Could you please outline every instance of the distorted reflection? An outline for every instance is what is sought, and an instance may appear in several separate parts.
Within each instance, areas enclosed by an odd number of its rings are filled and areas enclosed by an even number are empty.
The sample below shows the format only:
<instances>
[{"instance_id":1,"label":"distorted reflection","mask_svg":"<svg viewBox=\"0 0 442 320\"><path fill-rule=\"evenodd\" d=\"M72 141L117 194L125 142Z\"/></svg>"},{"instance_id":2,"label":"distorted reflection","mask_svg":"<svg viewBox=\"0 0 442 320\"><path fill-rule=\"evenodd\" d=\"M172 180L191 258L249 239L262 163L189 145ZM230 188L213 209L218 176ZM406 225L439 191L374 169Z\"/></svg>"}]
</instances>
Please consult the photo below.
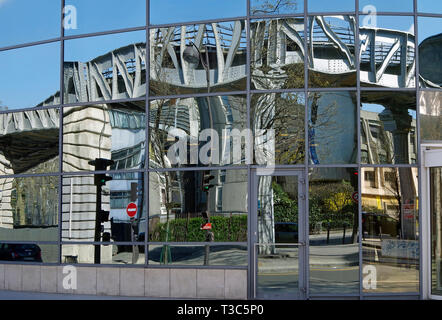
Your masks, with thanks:
<instances>
[{"instance_id":1,"label":"distorted reflection","mask_svg":"<svg viewBox=\"0 0 442 320\"><path fill-rule=\"evenodd\" d=\"M63 115L63 171L68 172L86 170L95 170L89 161L99 158L113 159L115 163L109 168L114 170L127 169L136 169L144 167L145 157L145 129L146 125L145 106L145 101L140 101L92 105L73 107L65 107Z\"/></svg>"},{"instance_id":2,"label":"distorted reflection","mask_svg":"<svg viewBox=\"0 0 442 320\"><path fill-rule=\"evenodd\" d=\"M101 259L98 263L105 263L122 259L127 259L129 255L135 259L133 263L144 263L144 248L138 247L144 245L146 230L146 215L147 209L144 199L144 174L140 172L110 173L111 180L106 182L101 189L101 194L97 194L97 189L93 175L73 176L64 176L63 181L63 211L62 240L65 244L62 253L62 261L73 259L80 263L97 263L94 250L94 246L90 245L67 244L67 242L90 242L97 241L122 243L114 245L103 245L100 255ZM137 209L132 219L128 214L128 207L129 203L134 203ZM108 216L104 218L104 214L97 212L97 201L101 202L101 209L109 212ZM139 242L139 246L125 244L123 242ZM95 178L100 176L96 174ZM137 262L139 258L141 262Z\"/></svg>"},{"instance_id":3,"label":"distorted reflection","mask_svg":"<svg viewBox=\"0 0 442 320\"><path fill-rule=\"evenodd\" d=\"M99 263L111 265L112 264L124 265L133 264L145 264L144 244L133 244L135 245L121 244L118 245L112 244L100 246L100 256ZM90 264L94 263L94 259L95 245L64 244L62 245L61 264Z\"/></svg>"},{"instance_id":4,"label":"distorted reflection","mask_svg":"<svg viewBox=\"0 0 442 320\"><path fill-rule=\"evenodd\" d=\"M221 96L194 98L168 99L150 101L150 166L154 168L180 167L200 165L244 165L250 157L247 152L249 145L250 138L246 129L247 123L247 111L246 96Z\"/></svg>"},{"instance_id":5,"label":"distorted reflection","mask_svg":"<svg viewBox=\"0 0 442 320\"><path fill-rule=\"evenodd\" d=\"M33 110L18 112L4 113L0 114L0 175L5 175L31 173L46 173L57 172L59 168L59 109L45 109L41 110Z\"/></svg>"},{"instance_id":6,"label":"distorted reflection","mask_svg":"<svg viewBox=\"0 0 442 320\"><path fill-rule=\"evenodd\" d=\"M309 113L309 149L310 163L317 164L345 164L357 162L357 123L356 96L355 92L341 91L339 92L321 92L309 93L308 109Z\"/></svg>"},{"instance_id":7,"label":"distorted reflection","mask_svg":"<svg viewBox=\"0 0 442 320\"><path fill-rule=\"evenodd\" d=\"M14 178L0 178L0 241L58 241L58 183L59 180L57 176L46 176L44 177Z\"/></svg>"},{"instance_id":8,"label":"distorted reflection","mask_svg":"<svg viewBox=\"0 0 442 320\"><path fill-rule=\"evenodd\" d=\"M24 263L58 263L59 251L58 245L44 244L37 244L29 242L30 243L0 243L0 261L6 261Z\"/></svg>"},{"instance_id":9,"label":"distorted reflection","mask_svg":"<svg viewBox=\"0 0 442 320\"><path fill-rule=\"evenodd\" d=\"M442 27L442 18L422 17L418 17L419 31L418 37L419 41L419 59L420 87L427 88L433 88L440 89L442 85L442 55L440 54L442 47L442 33L440 32ZM440 9L442 13L442 7Z\"/></svg>"},{"instance_id":10,"label":"distorted reflection","mask_svg":"<svg viewBox=\"0 0 442 320\"><path fill-rule=\"evenodd\" d=\"M284 0L285 1L277 0L250 0L250 14L253 16L263 15L284 14L288 14L303 13L304 9L304 1L300 1Z\"/></svg>"},{"instance_id":11,"label":"distorted reflection","mask_svg":"<svg viewBox=\"0 0 442 320\"><path fill-rule=\"evenodd\" d=\"M310 87L356 87L355 45L356 24L354 16L311 16L308 23L309 37L308 49L309 65L309 77L308 79Z\"/></svg>"},{"instance_id":12,"label":"distorted reflection","mask_svg":"<svg viewBox=\"0 0 442 320\"><path fill-rule=\"evenodd\" d=\"M174 265L181 265L185 266L194 265L200 266L204 265L231 266L246 266L248 256L247 247L239 245L209 245L210 258L206 264L206 252L207 248L205 245L193 246L180 246L174 245L170 246L150 245L148 255L149 259L148 263L151 265L157 265L166 263Z\"/></svg>"},{"instance_id":13,"label":"distorted reflection","mask_svg":"<svg viewBox=\"0 0 442 320\"><path fill-rule=\"evenodd\" d=\"M175 242L247 242L247 170L208 170L206 171L164 171L152 172L149 177L149 241L160 242L170 241Z\"/></svg>"},{"instance_id":14,"label":"distorted reflection","mask_svg":"<svg viewBox=\"0 0 442 320\"><path fill-rule=\"evenodd\" d=\"M359 276L358 205L357 201L358 189L358 177L356 168L317 168L310 173L309 192L309 236L310 286L311 294L347 294L359 292Z\"/></svg>"},{"instance_id":15,"label":"distorted reflection","mask_svg":"<svg viewBox=\"0 0 442 320\"><path fill-rule=\"evenodd\" d=\"M63 94L65 103L69 103L110 100L143 97L146 93L146 35L145 31L135 31L101 36L73 39L65 41L64 50L64 83Z\"/></svg>"},{"instance_id":16,"label":"distorted reflection","mask_svg":"<svg viewBox=\"0 0 442 320\"><path fill-rule=\"evenodd\" d=\"M304 30L304 18L284 18L280 19L251 20L251 55L250 59L251 73L251 89L256 89L260 90L265 89L300 88L304 87L304 62L305 56L304 43L305 39Z\"/></svg>"},{"instance_id":17,"label":"distorted reflection","mask_svg":"<svg viewBox=\"0 0 442 320\"><path fill-rule=\"evenodd\" d=\"M429 141L442 140L442 92L421 92L420 95L420 135L421 141Z\"/></svg>"},{"instance_id":18,"label":"distorted reflection","mask_svg":"<svg viewBox=\"0 0 442 320\"><path fill-rule=\"evenodd\" d=\"M262 136L266 136L269 132L273 132L275 148L274 151L274 160L275 164L300 164L304 163L305 151L305 97L304 93L271 93L269 94L256 94L252 95L251 104L251 117L252 127L255 133L255 151L254 163L261 164L259 157L260 147L262 145L259 140Z\"/></svg>"},{"instance_id":19,"label":"distorted reflection","mask_svg":"<svg viewBox=\"0 0 442 320\"><path fill-rule=\"evenodd\" d=\"M258 258L257 273L256 295L264 298L270 295L282 297L290 295L296 295L299 290L299 249L300 236L299 219L298 186L299 180L298 176L260 176L258 184L257 213L258 227L257 225L258 237L258 242L253 249Z\"/></svg>"},{"instance_id":20,"label":"distorted reflection","mask_svg":"<svg viewBox=\"0 0 442 320\"><path fill-rule=\"evenodd\" d=\"M370 281L366 281L363 288L365 292L419 292L419 232L418 209L418 189L417 168L387 168L361 168L361 179L363 242L363 271Z\"/></svg>"},{"instance_id":21,"label":"distorted reflection","mask_svg":"<svg viewBox=\"0 0 442 320\"><path fill-rule=\"evenodd\" d=\"M404 16L378 16L374 18L371 16L360 16L360 74L361 86L367 86L371 87L380 86L394 88L410 88L415 87L416 51L413 18Z\"/></svg>"},{"instance_id":22,"label":"distorted reflection","mask_svg":"<svg viewBox=\"0 0 442 320\"><path fill-rule=\"evenodd\" d=\"M361 92L361 163L374 164L411 164L416 163L417 153L416 114L416 97L414 93L402 92Z\"/></svg>"},{"instance_id":23,"label":"distorted reflection","mask_svg":"<svg viewBox=\"0 0 442 320\"><path fill-rule=\"evenodd\" d=\"M191 93L230 91L246 90L246 33L244 21L234 21L208 24L169 27L150 30L150 95L167 95Z\"/></svg>"}]
</instances>

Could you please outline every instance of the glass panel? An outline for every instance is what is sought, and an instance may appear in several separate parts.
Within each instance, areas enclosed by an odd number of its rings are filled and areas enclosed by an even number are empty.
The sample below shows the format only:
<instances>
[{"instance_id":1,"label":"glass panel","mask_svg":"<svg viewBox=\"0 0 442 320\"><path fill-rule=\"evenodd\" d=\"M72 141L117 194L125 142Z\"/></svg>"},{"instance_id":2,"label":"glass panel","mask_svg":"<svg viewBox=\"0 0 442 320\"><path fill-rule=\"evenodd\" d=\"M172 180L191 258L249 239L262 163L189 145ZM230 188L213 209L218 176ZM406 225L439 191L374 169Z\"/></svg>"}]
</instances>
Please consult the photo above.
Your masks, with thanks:
<instances>
[{"instance_id":1,"label":"glass panel","mask_svg":"<svg viewBox=\"0 0 442 320\"><path fill-rule=\"evenodd\" d=\"M29 173L44 173L57 172L59 168L59 109L45 109L41 110L31 110L24 112L4 113L0 114L0 175L8 174L6 175Z\"/></svg>"},{"instance_id":2,"label":"glass panel","mask_svg":"<svg viewBox=\"0 0 442 320\"><path fill-rule=\"evenodd\" d=\"M65 3L65 36L110 30L142 26L146 25L146 0L133 0L122 2L119 0L66 0Z\"/></svg>"},{"instance_id":3,"label":"glass panel","mask_svg":"<svg viewBox=\"0 0 442 320\"><path fill-rule=\"evenodd\" d=\"M283 0L285 1L277 0L251 0L250 9L250 13L252 16L257 15L262 15L285 14L289 14L304 13L304 0Z\"/></svg>"},{"instance_id":4,"label":"glass panel","mask_svg":"<svg viewBox=\"0 0 442 320\"><path fill-rule=\"evenodd\" d=\"M58 186L59 180L57 176L48 176L46 177L14 178L0 178L0 201L1 205L0 214L0 241L57 241L59 232L58 225Z\"/></svg>"},{"instance_id":5,"label":"glass panel","mask_svg":"<svg viewBox=\"0 0 442 320\"><path fill-rule=\"evenodd\" d=\"M347 0L331 1L333 2L321 0L308 0L308 11L311 12L344 12L355 11L355 1L353 0Z\"/></svg>"},{"instance_id":6,"label":"glass panel","mask_svg":"<svg viewBox=\"0 0 442 320\"><path fill-rule=\"evenodd\" d=\"M60 42L52 43L4 51L0 52L0 85L0 111L59 104L60 100L59 96L60 80Z\"/></svg>"},{"instance_id":7,"label":"glass panel","mask_svg":"<svg viewBox=\"0 0 442 320\"><path fill-rule=\"evenodd\" d=\"M442 140L442 94L439 92L421 92L420 99L420 135L421 141L427 141Z\"/></svg>"},{"instance_id":8,"label":"glass panel","mask_svg":"<svg viewBox=\"0 0 442 320\"><path fill-rule=\"evenodd\" d=\"M440 32L442 28L442 18L418 17L419 29L418 37L419 41L419 61L420 83L420 87L431 88L436 88L440 89L442 85L442 56L440 53L442 49L442 36Z\"/></svg>"},{"instance_id":9,"label":"glass panel","mask_svg":"<svg viewBox=\"0 0 442 320\"><path fill-rule=\"evenodd\" d=\"M64 95L65 103L110 100L142 97L146 94L145 75L146 31L130 32L69 40L65 41L64 72Z\"/></svg>"},{"instance_id":10,"label":"glass panel","mask_svg":"<svg viewBox=\"0 0 442 320\"><path fill-rule=\"evenodd\" d=\"M206 24L170 27L150 30L150 95L165 95L199 93L227 91L237 91L246 89L246 30L244 21L232 21Z\"/></svg>"},{"instance_id":11,"label":"glass panel","mask_svg":"<svg viewBox=\"0 0 442 320\"><path fill-rule=\"evenodd\" d=\"M440 2L432 0L418 0L417 7L418 12L427 13L442 13L442 2Z\"/></svg>"},{"instance_id":12,"label":"glass panel","mask_svg":"<svg viewBox=\"0 0 442 320\"><path fill-rule=\"evenodd\" d=\"M308 48L309 60L309 87L352 87L356 86L355 48L355 16L311 16L309 19L309 44Z\"/></svg>"},{"instance_id":13,"label":"glass panel","mask_svg":"<svg viewBox=\"0 0 442 320\"><path fill-rule=\"evenodd\" d=\"M430 168L430 197L431 219L431 254L432 294L441 295L442 293L442 204L442 168Z\"/></svg>"},{"instance_id":14,"label":"glass panel","mask_svg":"<svg viewBox=\"0 0 442 320\"><path fill-rule=\"evenodd\" d=\"M198 165L202 166L207 165L242 165L251 163L249 146L247 142L251 140L247 127L247 111L246 96L220 96L192 98L154 100L150 102L150 166L154 168L181 167Z\"/></svg>"},{"instance_id":15,"label":"glass panel","mask_svg":"<svg viewBox=\"0 0 442 320\"><path fill-rule=\"evenodd\" d=\"M255 248L257 257L257 264L256 295L264 297L268 295L274 296L295 295L299 292L299 242L298 195L298 176L260 176L258 184L257 213L258 227L258 244Z\"/></svg>"},{"instance_id":16,"label":"glass panel","mask_svg":"<svg viewBox=\"0 0 442 320\"><path fill-rule=\"evenodd\" d=\"M146 124L145 107L145 101L139 101L71 107L65 107L63 115L63 170L67 172L87 170L94 170L94 166L90 165L89 161L99 158L113 159L115 163L109 168L113 170L128 169L136 169L144 167L145 157L145 128Z\"/></svg>"},{"instance_id":17,"label":"glass panel","mask_svg":"<svg viewBox=\"0 0 442 320\"><path fill-rule=\"evenodd\" d=\"M411 164L416 163L417 153L416 114L416 102L415 93L399 92L372 92L362 91L361 96L361 162L371 164Z\"/></svg>"},{"instance_id":18,"label":"glass panel","mask_svg":"<svg viewBox=\"0 0 442 320\"><path fill-rule=\"evenodd\" d=\"M272 244L268 244L264 245L256 245L257 259L256 296L261 297L295 297L299 290L299 255L298 257L299 250L298 246L289 244L284 245ZM273 253L271 254L264 253L268 251Z\"/></svg>"},{"instance_id":19,"label":"glass panel","mask_svg":"<svg viewBox=\"0 0 442 320\"><path fill-rule=\"evenodd\" d=\"M363 286L364 292L419 292L419 239L418 234L419 230L418 211L418 168L386 168L361 168L362 215L363 239Z\"/></svg>"},{"instance_id":20,"label":"glass panel","mask_svg":"<svg viewBox=\"0 0 442 320\"><path fill-rule=\"evenodd\" d=\"M109 211L108 220L103 222L97 226L96 222L97 216L97 189L94 183L94 175L72 176L63 178L63 220L62 241L96 241L95 237L98 231L98 241L109 242L107 241L124 242L144 241L146 228L146 207L143 195L144 193L144 176L142 172L128 172L124 173L108 174L113 179L107 182L102 188L101 197L101 209ZM127 213L127 208L130 203L136 203L136 215L132 220ZM106 233L109 233L109 240L106 241Z\"/></svg>"},{"instance_id":21,"label":"glass panel","mask_svg":"<svg viewBox=\"0 0 442 320\"><path fill-rule=\"evenodd\" d=\"M256 94L252 95L251 106L252 127L254 131L255 140L254 157L255 163L260 165L269 164L303 164L305 155L305 95L302 93L271 93L269 94Z\"/></svg>"},{"instance_id":22,"label":"glass panel","mask_svg":"<svg viewBox=\"0 0 442 320\"><path fill-rule=\"evenodd\" d=\"M24 263L22 262L37 263L58 263L58 259L59 253L58 245L45 244L25 243L0 243L0 261L6 261Z\"/></svg>"},{"instance_id":23,"label":"glass panel","mask_svg":"<svg viewBox=\"0 0 442 320\"><path fill-rule=\"evenodd\" d=\"M149 184L149 241L158 242L168 241L175 242L247 242L247 170L209 170L207 171L188 171L176 172L170 171L150 173Z\"/></svg>"},{"instance_id":24,"label":"glass panel","mask_svg":"<svg viewBox=\"0 0 442 320\"><path fill-rule=\"evenodd\" d=\"M314 164L345 164L357 162L357 122L356 99L356 92L341 91L339 92L321 92L309 93L308 109L309 111L309 154L310 162Z\"/></svg>"},{"instance_id":25,"label":"glass panel","mask_svg":"<svg viewBox=\"0 0 442 320\"><path fill-rule=\"evenodd\" d=\"M173 1L155 0L150 0L150 24L161 24L182 22L215 19L219 19L233 17L246 16L247 7L246 0L231 0L215 1L199 0Z\"/></svg>"},{"instance_id":26,"label":"glass panel","mask_svg":"<svg viewBox=\"0 0 442 320\"><path fill-rule=\"evenodd\" d=\"M359 10L364 13L371 13L376 14L376 12L408 12L413 13L413 0L391 0L387 1L381 0L359 0Z\"/></svg>"},{"instance_id":27,"label":"glass panel","mask_svg":"<svg viewBox=\"0 0 442 320\"><path fill-rule=\"evenodd\" d=\"M140 244L136 245L100 245L100 264L119 264L123 265L132 264L145 264L144 244ZM66 244L62 246L62 253L61 262L64 264L94 264L95 250L95 245Z\"/></svg>"},{"instance_id":28,"label":"glass panel","mask_svg":"<svg viewBox=\"0 0 442 320\"><path fill-rule=\"evenodd\" d=\"M361 72L360 74L361 86L378 86L394 88L410 88L415 87L415 54L414 21L412 16L392 16L360 15L360 64Z\"/></svg>"},{"instance_id":29,"label":"glass panel","mask_svg":"<svg viewBox=\"0 0 442 320\"><path fill-rule=\"evenodd\" d=\"M309 235L310 289L311 294L350 294L359 292L359 268L358 219L358 204L355 200L358 196L358 176L356 168L315 168L310 176L309 185Z\"/></svg>"},{"instance_id":30,"label":"glass panel","mask_svg":"<svg viewBox=\"0 0 442 320\"><path fill-rule=\"evenodd\" d=\"M0 40L0 47L10 46L18 44L54 38L60 36L61 1L46 0L40 1L16 0L14 1L4 0L0 2L0 30L3 30ZM16 63L13 67L17 67ZM20 62L20 59L15 60Z\"/></svg>"},{"instance_id":31,"label":"glass panel","mask_svg":"<svg viewBox=\"0 0 442 320\"><path fill-rule=\"evenodd\" d=\"M304 45L304 17L300 18L287 18L277 19L251 20L251 56L250 60L251 68L251 90L299 88L304 88L304 58L305 54Z\"/></svg>"},{"instance_id":32,"label":"glass panel","mask_svg":"<svg viewBox=\"0 0 442 320\"><path fill-rule=\"evenodd\" d=\"M150 245L148 256L150 265L170 264L173 265L195 265L200 266L204 265L235 266L247 266L248 257L247 246L235 245L197 245L193 246L159 245Z\"/></svg>"}]
</instances>

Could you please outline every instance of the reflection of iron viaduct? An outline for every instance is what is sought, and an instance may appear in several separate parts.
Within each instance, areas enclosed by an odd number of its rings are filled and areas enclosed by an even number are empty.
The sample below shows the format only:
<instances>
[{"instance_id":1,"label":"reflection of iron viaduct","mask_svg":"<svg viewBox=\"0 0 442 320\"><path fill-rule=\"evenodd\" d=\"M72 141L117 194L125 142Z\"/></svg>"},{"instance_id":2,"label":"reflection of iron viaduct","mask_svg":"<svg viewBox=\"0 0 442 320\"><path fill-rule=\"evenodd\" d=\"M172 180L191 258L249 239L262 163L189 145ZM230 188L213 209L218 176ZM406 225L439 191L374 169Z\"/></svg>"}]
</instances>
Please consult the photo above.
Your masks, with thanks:
<instances>
[{"instance_id":1,"label":"reflection of iron viaduct","mask_svg":"<svg viewBox=\"0 0 442 320\"><path fill-rule=\"evenodd\" d=\"M415 86L415 38L411 33L382 29L360 28L360 52L354 53L355 20L345 17L340 19L348 25L347 29L330 25L320 16L309 18L310 34L304 34L304 20L297 18L252 21L250 30L251 50L251 89L280 89L290 78L290 68L302 65L307 58L309 74L317 80L332 84L338 81L344 86L354 86L356 78L355 53L361 61L361 86L389 88L411 88ZM66 62L64 73L64 98L66 103L94 101L92 105L65 108L63 118L63 169L92 170L87 161L99 156L112 158L126 149L139 145L144 149L144 142L139 133L145 126L144 103L100 104L100 100L135 98L144 96L146 92L145 71L145 43L139 43L120 48L87 62ZM198 63L185 61L184 52L190 39L202 53L209 49L209 85L212 92L243 90L247 77L244 23L236 21L231 28L215 23L204 25L163 28L150 31L150 81L153 89L167 88L169 93L182 93L207 92L206 72ZM4 114L0 114L0 169L2 174L19 174L27 172L38 165L57 157L59 148L58 140L59 114L54 108ZM63 184L63 221L73 220L70 230L63 229L63 239L89 241L93 239L94 204L95 194L92 177L78 177L73 184L67 178ZM410 157L409 133L412 128L412 120L405 110L416 109L416 100L407 95L375 93L361 96L361 101L380 104L385 107L385 126L390 128L394 142L394 163L407 162ZM172 117L173 123L187 123L182 128L186 135L198 134L192 124L203 128L208 126L204 121L205 99L196 99L198 106L183 99L178 99L175 107L169 106L170 110L179 111ZM14 224L11 203L13 178L2 178L0 227L12 228ZM226 104L220 100L214 106L215 123L226 125L230 116L226 111ZM431 56L440 51L440 36L421 44L424 55ZM425 70L425 79L421 77L419 82L425 86L439 86L441 81L430 70ZM354 106L354 101L345 96L340 107L342 116ZM49 106L60 101L57 93L38 106ZM410 198L416 196L404 184L403 195ZM412 172L403 168L400 179L408 179ZM374 157L376 153L370 150L371 146L367 143L368 157ZM163 129L170 127L168 123L163 123ZM305 44L307 36L313 40ZM89 194L85 197L79 198L79 194ZM136 168L140 162L128 168ZM346 128L355 127L347 123ZM171 121L166 116L163 121ZM341 135L349 134L344 130Z\"/></svg>"}]
</instances>

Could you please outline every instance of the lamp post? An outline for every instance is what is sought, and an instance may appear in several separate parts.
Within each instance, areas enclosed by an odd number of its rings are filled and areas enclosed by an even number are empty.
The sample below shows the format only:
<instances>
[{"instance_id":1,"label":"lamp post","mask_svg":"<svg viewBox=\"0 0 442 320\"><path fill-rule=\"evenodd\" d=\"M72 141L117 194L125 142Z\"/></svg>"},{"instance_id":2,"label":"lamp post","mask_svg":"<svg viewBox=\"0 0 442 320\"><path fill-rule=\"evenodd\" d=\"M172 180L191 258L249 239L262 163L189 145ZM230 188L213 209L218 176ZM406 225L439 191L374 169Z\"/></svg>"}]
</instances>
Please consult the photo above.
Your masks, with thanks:
<instances>
[{"instance_id":1,"label":"lamp post","mask_svg":"<svg viewBox=\"0 0 442 320\"><path fill-rule=\"evenodd\" d=\"M189 64L193 64L196 69L198 65L200 61L205 70L206 74L207 93L210 93L210 65L207 44L205 47L205 60L203 57L202 53L194 43L190 42L192 44L187 46L183 53L183 57ZM210 191L206 190L206 211L202 213L204 218L206 222L210 222L210 201L209 192ZM210 98L208 95L206 98L209 118L210 128L213 129L213 119L211 109ZM204 265L209 265L210 246L207 244L205 247L205 252ZM212 230L206 230L206 241L212 242L214 239ZM211 148L213 148L213 142L211 139Z\"/></svg>"}]
</instances>

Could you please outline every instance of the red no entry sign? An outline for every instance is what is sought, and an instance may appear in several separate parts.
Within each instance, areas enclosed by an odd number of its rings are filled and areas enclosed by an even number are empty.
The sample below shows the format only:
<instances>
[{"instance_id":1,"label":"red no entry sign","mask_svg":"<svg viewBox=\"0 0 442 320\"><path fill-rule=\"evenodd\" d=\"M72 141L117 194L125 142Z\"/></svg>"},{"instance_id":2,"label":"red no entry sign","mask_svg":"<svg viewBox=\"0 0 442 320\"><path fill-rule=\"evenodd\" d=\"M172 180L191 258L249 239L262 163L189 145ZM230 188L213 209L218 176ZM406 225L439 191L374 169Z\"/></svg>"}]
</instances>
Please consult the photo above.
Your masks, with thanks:
<instances>
[{"instance_id":1,"label":"red no entry sign","mask_svg":"<svg viewBox=\"0 0 442 320\"><path fill-rule=\"evenodd\" d=\"M137 211L137 205L134 203L129 203L126 209L127 215L132 218L133 217L136 215Z\"/></svg>"},{"instance_id":2,"label":"red no entry sign","mask_svg":"<svg viewBox=\"0 0 442 320\"><path fill-rule=\"evenodd\" d=\"M354 192L352 195L352 198L354 202L358 203L359 199L359 197L358 192Z\"/></svg>"}]
</instances>

